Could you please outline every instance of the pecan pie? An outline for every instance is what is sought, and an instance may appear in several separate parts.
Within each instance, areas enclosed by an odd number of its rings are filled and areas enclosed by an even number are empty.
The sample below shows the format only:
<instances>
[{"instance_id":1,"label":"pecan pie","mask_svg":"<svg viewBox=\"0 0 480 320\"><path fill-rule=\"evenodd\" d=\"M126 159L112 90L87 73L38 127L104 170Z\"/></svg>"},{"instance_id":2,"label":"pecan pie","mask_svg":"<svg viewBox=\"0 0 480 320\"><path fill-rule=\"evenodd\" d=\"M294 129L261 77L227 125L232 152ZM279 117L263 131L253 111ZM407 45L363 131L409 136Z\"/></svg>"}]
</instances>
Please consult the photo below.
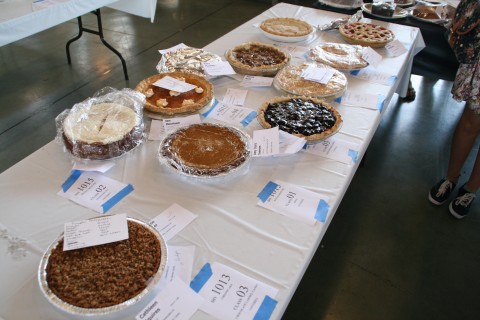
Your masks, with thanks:
<instances>
[{"instance_id":1,"label":"pecan pie","mask_svg":"<svg viewBox=\"0 0 480 320\"><path fill-rule=\"evenodd\" d=\"M150 112L159 114L172 115L187 113L191 113L199 110L208 104L213 98L213 85L204 77L193 73L177 72L169 72L155 75L143 80L134 89L146 95L146 102L143 108ZM189 91L181 93L156 86L153 83L167 76L169 76L197 87Z\"/></svg>"},{"instance_id":2,"label":"pecan pie","mask_svg":"<svg viewBox=\"0 0 480 320\"><path fill-rule=\"evenodd\" d=\"M310 96L318 98L335 98L341 95L346 90L347 82L347 78L343 73L328 66L323 67L328 68L333 72L333 75L326 84L304 79L302 76L303 72L310 66L306 63L298 65L289 65L279 71L274 79L274 86L281 91L289 94Z\"/></svg>"},{"instance_id":3,"label":"pecan pie","mask_svg":"<svg viewBox=\"0 0 480 320\"><path fill-rule=\"evenodd\" d=\"M250 158L250 152L248 148L246 135L234 128L208 123L203 123L199 124L195 124L181 128L167 136L162 142L159 149L160 157L178 172L188 176L201 177L211 177L224 175L231 172L244 164Z\"/></svg>"},{"instance_id":4,"label":"pecan pie","mask_svg":"<svg viewBox=\"0 0 480 320\"><path fill-rule=\"evenodd\" d=\"M281 50L272 45L256 42L251 42L239 45L227 51L227 59L237 73L251 75L273 76L290 61L290 56Z\"/></svg>"},{"instance_id":5,"label":"pecan pie","mask_svg":"<svg viewBox=\"0 0 480 320\"><path fill-rule=\"evenodd\" d=\"M291 18L271 18L263 21L260 25L261 30L269 34L286 37L296 37L307 36L313 32L313 27L308 23L302 20Z\"/></svg>"},{"instance_id":6,"label":"pecan pie","mask_svg":"<svg viewBox=\"0 0 480 320\"><path fill-rule=\"evenodd\" d=\"M347 42L364 46L368 46L376 48L384 47L386 44L394 39L394 35L392 31L382 26L370 23L358 22L354 22L339 26L339 32Z\"/></svg>"},{"instance_id":7,"label":"pecan pie","mask_svg":"<svg viewBox=\"0 0 480 320\"><path fill-rule=\"evenodd\" d=\"M363 46L337 43L327 43L325 44L313 47L308 53L311 59L339 70L354 70L363 68L369 65L362 57L363 51Z\"/></svg>"},{"instance_id":8,"label":"pecan pie","mask_svg":"<svg viewBox=\"0 0 480 320\"><path fill-rule=\"evenodd\" d=\"M291 97L284 96L275 98L262 104L257 115L257 119L264 128L270 128L278 126L280 130L284 131L297 136L305 138L308 141L312 141L324 139L338 131L342 122L342 118L338 111L329 104L322 100L305 96Z\"/></svg>"}]
</instances>

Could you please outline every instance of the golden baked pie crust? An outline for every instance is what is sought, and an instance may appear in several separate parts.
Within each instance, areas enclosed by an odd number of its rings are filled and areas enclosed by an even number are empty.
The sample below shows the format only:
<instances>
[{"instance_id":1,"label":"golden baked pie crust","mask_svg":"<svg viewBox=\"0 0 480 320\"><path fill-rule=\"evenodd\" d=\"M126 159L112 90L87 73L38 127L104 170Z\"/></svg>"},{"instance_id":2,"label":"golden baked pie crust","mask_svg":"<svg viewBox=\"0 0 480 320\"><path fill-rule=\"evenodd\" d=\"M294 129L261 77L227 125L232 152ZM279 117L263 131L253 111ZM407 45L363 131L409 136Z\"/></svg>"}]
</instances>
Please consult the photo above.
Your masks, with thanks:
<instances>
[{"instance_id":1,"label":"golden baked pie crust","mask_svg":"<svg viewBox=\"0 0 480 320\"><path fill-rule=\"evenodd\" d=\"M283 51L272 45L267 44L258 42L249 42L234 47L227 52L227 59L237 73L251 75L274 75L282 68L287 65L290 61L290 56ZM277 55L283 56L283 60L281 62L274 64L268 64L256 66L251 66L238 60L235 53L239 50L248 50L255 46L273 52ZM258 54L253 48L252 53Z\"/></svg>"},{"instance_id":2,"label":"golden baked pie crust","mask_svg":"<svg viewBox=\"0 0 480 320\"><path fill-rule=\"evenodd\" d=\"M204 77L196 74L183 72L169 72L155 75L142 80L134 89L142 93L146 96L146 101L144 107L147 111L160 114L171 115L196 112L208 104L213 98L213 85ZM203 92L199 93L193 90L175 95L171 95L169 90L155 86L153 83L165 77L166 75L196 86L202 88ZM164 102L163 99L168 103L166 106L156 103L160 100ZM148 90L150 89L154 91L153 96L149 97Z\"/></svg>"},{"instance_id":3,"label":"golden baked pie crust","mask_svg":"<svg viewBox=\"0 0 480 320\"><path fill-rule=\"evenodd\" d=\"M313 27L308 23L302 20L291 18L271 18L263 21L260 25L260 27L263 31L274 35L288 37L295 37L304 36L308 35L313 32Z\"/></svg>"},{"instance_id":4,"label":"golden baked pie crust","mask_svg":"<svg viewBox=\"0 0 480 320\"><path fill-rule=\"evenodd\" d=\"M362 58L362 53L363 47L358 45L335 43L325 43L325 44L314 47L309 51L309 57L315 61L328 65L338 70L354 70L364 68L368 66L368 62Z\"/></svg>"},{"instance_id":5,"label":"golden baked pie crust","mask_svg":"<svg viewBox=\"0 0 480 320\"><path fill-rule=\"evenodd\" d=\"M354 22L339 26L339 31L346 41L352 44L356 44L364 46L368 46L376 48L384 47L386 44L394 39L394 35L392 31L382 26L370 23L358 22Z\"/></svg>"},{"instance_id":6,"label":"golden baked pie crust","mask_svg":"<svg viewBox=\"0 0 480 320\"><path fill-rule=\"evenodd\" d=\"M308 141L312 141L321 140L326 138L335 133L339 130L342 123L342 118L340 114L333 106L321 99L303 96L280 96L264 102L258 110L257 119L263 128L268 129L273 127L265 118L265 113L270 104L289 101L293 99L299 99L305 101L311 101L317 104L321 104L329 110L335 116L336 120L335 124L331 127L320 133L316 133L311 135L305 135L298 133L290 133L296 136L304 138Z\"/></svg>"}]
</instances>

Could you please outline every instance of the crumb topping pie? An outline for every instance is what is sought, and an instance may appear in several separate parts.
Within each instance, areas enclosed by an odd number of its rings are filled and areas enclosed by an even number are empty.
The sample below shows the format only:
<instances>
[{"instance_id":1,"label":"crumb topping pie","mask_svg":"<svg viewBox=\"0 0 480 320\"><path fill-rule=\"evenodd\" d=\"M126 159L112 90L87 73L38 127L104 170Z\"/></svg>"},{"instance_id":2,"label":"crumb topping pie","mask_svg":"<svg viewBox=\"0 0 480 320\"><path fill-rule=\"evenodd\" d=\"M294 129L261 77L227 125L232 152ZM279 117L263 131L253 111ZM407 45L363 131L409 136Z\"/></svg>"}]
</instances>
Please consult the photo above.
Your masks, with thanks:
<instances>
[{"instance_id":1,"label":"crumb topping pie","mask_svg":"<svg viewBox=\"0 0 480 320\"><path fill-rule=\"evenodd\" d=\"M376 48L384 47L386 44L394 39L394 35L392 31L382 26L370 23L358 22L354 22L339 26L339 32L347 42L364 46L368 46Z\"/></svg>"},{"instance_id":2,"label":"crumb topping pie","mask_svg":"<svg viewBox=\"0 0 480 320\"><path fill-rule=\"evenodd\" d=\"M271 18L263 21L260 25L260 29L267 33L279 36L288 37L297 37L304 36L308 35L313 32L313 28L310 24L305 21L297 19L291 18Z\"/></svg>"},{"instance_id":3,"label":"crumb topping pie","mask_svg":"<svg viewBox=\"0 0 480 320\"><path fill-rule=\"evenodd\" d=\"M290 56L286 53L272 45L256 42L249 42L237 46L227 51L227 59L237 73L251 75L256 75L273 76L290 61Z\"/></svg>"},{"instance_id":4,"label":"crumb topping pie","mask_svg":"<svg viewBox=\"0 0 480 320\"><path fill-rule=\"evenodd\" d=\"M341 95L346 90L347 84L347 78L343 73L328 66L324 66L322 67L330 69L333 74L326 84L305 79L302 76L304 72L309 66L309 64L305 63L298 65L290 65L285 67L278 72L274 79L274 86L281 91L289 94L309 96L320 98L335 98Z\"/></svg>"},{"instance_id":5,"label":"crumb topping pie","mask_svg":"<svg viewBox=\"0 0 480 320\"><path fill-rule=\"evenodd\" d=\"M284 96L275 98L262 104L257 115L257 119L264 128L270 128L278 126L280 130L284 131L297 136L302 137L309 141L321 140L337 132L341 126L342 120L340 113L329 104L322 100L303 96L293 97Z\"/></svg>"},{"instance_id":6,"label":"crumb topping pie","mask_svg":"<svg viewBox=\"0 0 480 320\"><path fill-rule=\"evenodd\" d=\"M195 112L207 105L213 98L213 85L204 77L193 73L177 72L169 72L152 76L140 82L134 89L146 95L146 102L144 107L148 112L170 115ZM174 91L154 85L155 82L167 76L168 76L195 86L195 88L186 92L178 92Z\"/></svg>"},{"instance_id":7,"label":"crumb topping pie","mask_svg":"<svg viewBox=\"0 0 480 320\"><path fill-rule=\"evenodd\" d=\"M363 53L363 47L359 45L344 44L338 43L325 43L325 44L313 47L308 53L309 57L313 60L329 66L339 70L354 70L363 68L369 65L362 57Z\"/></svg>"}]
</instances>

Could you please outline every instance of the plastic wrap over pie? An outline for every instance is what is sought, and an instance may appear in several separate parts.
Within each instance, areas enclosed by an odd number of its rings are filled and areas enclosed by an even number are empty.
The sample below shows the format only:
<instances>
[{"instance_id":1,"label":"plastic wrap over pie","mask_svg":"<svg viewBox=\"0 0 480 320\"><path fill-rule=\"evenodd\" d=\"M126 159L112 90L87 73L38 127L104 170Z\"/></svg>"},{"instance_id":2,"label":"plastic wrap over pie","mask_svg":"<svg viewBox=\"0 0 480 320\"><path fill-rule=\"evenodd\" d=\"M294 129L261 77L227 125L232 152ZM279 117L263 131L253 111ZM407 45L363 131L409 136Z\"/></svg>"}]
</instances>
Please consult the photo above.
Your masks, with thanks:
<instances>
[{"instance_id":1,"label":"plastic wrap over pie","mask_svg":"<svg viewBox=\"0 0 480 320\"><path fill-rule=\"evenodd\" d=\"M395 39L394 35L392 31L382 26L376 24L361 22L354 22L339 26L339 32L347 42L364 46L369 46L374 48L378 48L383 47L388 43Z\"/></svg>"},{"instance_id":2,"label":"plastic wrap over pie","mask_svg":"<svg viewBox=\"0 0 480 320\"><path fill-rule=\"evenodd\" d=\"M279 90L285 93L297 95L309 96L318 98L333 99L341 95L345 92L347 85L347 78L342 72L327 66L322 66L322 67L331 69L333 75L326 84L314 81L304 79L302 75L307 68L311 65L315 66L315 64L304 63L299 65L289 65L278 72L274 79L274 86Z\"/></svg>"},{"instance_id":3,"label":"plastic wrap over pie","mask_svg":"<svg viewBox=\"0 0 480 320\"><path fill-rule=\"evenodd\" d=\"M290 55L276 47L268 44L257 42L249 42L234 47L227 51L226 56L228 61L237 73L249 75L270 76L274 76L278 71L289 63L290 59Z\"/></svg>"},{"instance_id":4,"label":"plastic wrap over pie","mask_svg":"<svg viewBox=\"0 0 480 320\"><path fill-rule=\"evenodd\" d=\"M111 88L104 88L93 97L74 105L71 110L66 110L56 117L57 135L56 140L63 143L66 148L75 157L83 159L94 159L99 160L115 158L128 152L143 142L144 132L143 116L141 111L145 100L144 96L133 90L129 89L118 90Z\"/></svg>"},{"instance_id":5,"label":"plastic wrap over pie","mask_svg":"<svg viewBox=\"0 0 480 320\"><path fill-rule=\"evenodd\" d=\"M125 240L73 250L63 251L63 245L64 239L63 234L46 250L39 267L39 283L42 291L50 303L62 310L75 315L84 316L106 315L126 308L138 302L151 292L162 277L167 263L167 246L161 235L151 226L137 219L127 218L129 238Z\"/></svg>"},{"instance_id":6,"label":"plastic wrap over pie","mask_svg":"<svg viewBox=\"0 0 480 320\"><path fill-rule=\"evenodd\" d=\"M369 63L362 58L363 52L363 46L337 43L325 43L325 44L316 46L310 49L308 53L309 58L315 61L334 68L338 70L355 70L367 67Z\"/></svg>"},{"instance_id":7,"label":"plastic wrap over pie","mask_svg":"<svg viewBox=\"0 0 480 320\"><path fill-rule=\"evenodd\" d=\"M281 96L272 99L263 103L258 112L257 118L262 127L266 128L277 127L281 130L297 136L305 138L308 141L322 140L336 133L340 129L342 122L342 118L339 112L328 103L320 99L302 96L293 97L287 96Z\"/></svg>"},{"instance_id":8,"label":"plastic wrap over pie","mask_svg":"<svg viewBox=\"0 0 480 320\"><path fill-rule=\"evenodd\" d=\"M145 95L146 99L144 109L152 113L168 115L173 115L196 112L212 101L213 97L213 85L203 76L195 74L183 72L169 72L155 75L154 75L143 80L136 86L135 90ZM178 92L157 86L154 83L167 76L194 86L194 88L185 92Z\"/></svg>"},{"instance_id":9,"label":"plastic wrap over pie","mask_svg":"<svg viewBox=\"0 0 480 320\"><path fill-rule=\"evenodd\" d=\"M159 150L159 160L177 172L187 176L204 178L222 176L232 173L236 171L247 164L251 156L249 145L249 137L244 133L236 128L220 125L208 123L200 123L187 126L179 129L170 134L161 142Z\"/></svg>"}]
</instances>

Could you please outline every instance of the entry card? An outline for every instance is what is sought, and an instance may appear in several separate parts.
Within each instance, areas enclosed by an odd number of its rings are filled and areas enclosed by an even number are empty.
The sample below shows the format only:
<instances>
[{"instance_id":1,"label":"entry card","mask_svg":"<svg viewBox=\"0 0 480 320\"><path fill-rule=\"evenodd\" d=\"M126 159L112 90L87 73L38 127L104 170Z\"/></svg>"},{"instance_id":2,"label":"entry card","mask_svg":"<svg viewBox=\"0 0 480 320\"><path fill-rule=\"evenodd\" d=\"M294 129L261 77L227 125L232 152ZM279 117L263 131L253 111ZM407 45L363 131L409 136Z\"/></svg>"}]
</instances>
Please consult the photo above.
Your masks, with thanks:
<instances>
[{"instance_id":1,"label":"entry card","mask_svg":"<svg viewBox=\"0 0 480 320\"><path fill-rule=\"evenodd\" d=\"M227 61L223 61L212 60L205 62L202 63L202 64L205 70L208 75L213 76L231 75L236 74L236 73L231 66Z\"/></svg>"},{"instance_id":2,"label":"entry card","mask_svg":"<svg viewBox=\"0 0 480 320\"><path fill-rule=\"evenodd\" d=\"M194 114L189 116L181 117L170 118L162 120L158 120L152 119L149 132L148 139L151 140L161 140L163 135L174 131L179 128L192 124L201 123L201 119L198 114Z\"/></svg>"},{"instance_id":3,"label":"entry card","mask_svg":"<svg viewBox=\"0 0 480 320\"><path fill-rule=\"evenodd\" d=\"M90 171L95 171L103 173L107 172L110 169L115 165L115 162L110 160L88 160L84 162L82 161L75 161L74 165L73 166L73 170Z\"/></svg>"},{"instance_id":4,"label":"entry card","mask_svg":"<svg viewBox=\"0 0 480 320\"><path fill-rule=\"evenodd\" d=\"M373 69L369 67L359 70L351 71L351 74L359 78L371 83L376 83L384 85L392 86L395 82L397 78L396 76L390 74L379 72L374 69Z\"/></svg>"},{"instance_id":5,"label":"entry card","mask_svg":"<svg viewBox=\"0 0 480 320\"><path fill-rule=\"evenodd\" d=\"M155 86L169 90L179 92L181 93L190 91L196 88L196 86L174 78L170 76L166 76L161 79L153 83Z\"/></svg>"},{"instance_id":6,"label":"entry card","mask_svg":"<svg viewBox=\"0 0 480 320\"><path fill-rule=\"evenodd\" d=\"M296 153L302 149L306 142L304 138L299 137L280 130L276 127L268 129L258 130L253 131L253 157L278 156L288 155Z\"/></svg>"},{"instance_id":7,"label":"entry card","mask_svg":"<svg viewBox=\"0 0 480 320\"><path fill-rule=\"evenodd\" d=\"M301 76L305 79L323 84L327 84L329 82L335 71L333 69L329 68L310 66L303 71L303 72Z\"/></svg>"},{"instance_id":8,"label":"entry card","mask_svg":"<svg viewBox=\"0 0 480 320\"><path fill-rule=\"evenodd\" d=\"M325 222L329 210L328 197L308 190L292 184L281 181L269 181L263 189L257 196L260 200L257 204L262 207L312 225L317 221Z\"/></svg>"},{"instance_id":9,"label":"entry card","mask_svg":"<svg viewBox=\"0 0 480 320\"><path fill-rule=\"evenodd\" d=\"M275 44L277 47L286 52L290 53L291 56L297 58L304 58L305 54L309 49L309 47L303 46L299 46L288 44L282 43L278 43L280 44Z\"/></svg>"},{"instance_id":10,"label":"entry card","mask_svg":"<svg viewBox=\"0 0 480 320\"><path fill-rule=\"evenodd\" d=\"M401 55L406 52L407 52L407 50L403 44L397 39L394 40L386 44L385 48L386 48L389 54L390 55L394 57L400 56Z\"/></svg>"},{"instance_id":11,"label":"entry card","mask_svg":"<svg viewBox=\"0 0 480 320\"><path fill-rule=\"evenodd\" d=\"M195 246L172 246L168 245L168 257L167 262L162 280L162 282L173 282L176 277L181 280L185 283L190 283L192 276L193 263L194 263Z\"/></svg>"},{"instance_id":12,"label":"entry card","mask_svg":"<svg viewBox=\"0 0 480 320\"><path fill-rule=\"evenodd\" d=\"M93 219L65 223L64 228L64 243L63 250L65 251L88 247L129 239L128 227L126 214L118 214L116 215L106 216Z\"/></svg>"},{"instance_id":13,"label":"entry card","mask_svg":"<svg viewBox=\"0 0 480 320\"><path fill-rule=\"evenodd\" d=\"M221 121L227 123L235 125L240 125L246 127L256 118L257 112L251 109L239 106L227 105L223 103L216 101L214 105L206 112L203 115L203 116Z\"/></svg>"},{"instance_id":14,"label":"entry card","mask_svg":"<svg viewBox=\"0 0 480 320\"><path fill-rule=\"evenodd\" d=\"M243 106L245 102L248 91L246 90L240 89L228 88L225 95L222 100L223 103L229 105L239 106Z\"/></svg>"},{"instance_id":15,"label":"entry card","mask_svg":"<svg viewBox=\"0 0 480 320\"><path fill-rule=\"evenodd\" d=\"M202 297L193 291L188 285L177 278L176 278L169 284L136 316L136 320L186 320L190 319L204 301Z\"/></svg>"},{"instance_id":16,"label":"entry card","mask_svg":"<svg viewBox=\"0 0 480 320\"><path fill-rule=\"evenodd\" d=\"M73 170L69 178L62 184L62 190L58 193L59 195L88 208L101 213L105 213L117 203L134 190L132 184L126 184L104 176L96 172L85 172L77 170Z\"/></svg>"},{"instance_id":17,"label":"entry card","mask_svg":"<svg viewBox=\"0 0 480 320\"><path fill-rule=\"evenodd\" d=\"M247 276L229 267L215 262L211 264L207 262L195 277L190 284L191 288L202 296L205 300L204 304L200 307L201 310L219 319L246 320L268 320L275 308L277 303L275 298L279 290L253 278Z\"/></svg>"},{"instance_id":18,"label":"entry card","mask_svg":"<svg viewBox=\"0 0 480 320\"><path fill-rule=\"evenodd\" d=\"M344 105L357 107L361 107L371 109L382 111L384 106L385 96L377 94L372 94L361 92L363 93L349 92L348 91L340 97L335 100L335 101Z\"/></svg>"},{"instance_id":19,"label":"entry card","mask_svg":"<svg viewBox=\"0 0 480 320\"><path fill-rule=\"evenodd\" d=\"M378 66L382 60L383 59L381 55L376 52L375 50L370 47L364 47L363 50L362 54L362 58L369 63L369 65L375 68L378 67Z\"/></svg>"},{"instance_id":20,"label":"entry card","mask_svg":"<svg viewBox=\"0 0 480 320\"><path fill-rule=\"evenodd\" d=\"M167 49L159 50L159 53L163 54L175 51L179 49L188 48L189 48L188 46L183 43L181 43L179 44L174 46Z\"/></svg>"},{"instance_id":21,"label":"entry card","mask_svg":"<svg viewBox=\"0 0 480 320\"><path fill-rule=\"evenodd\" d=\"M350 142L332 137L315 144L310 144L305 147L306 152L317 155L323 157L335 160L347 164L353 164L357 162L358 158L358 146Z\"/></svg>"},{"instance_id":22,"label":"entry card","mask_svg":"<svg viewBox=\"0 0 480 320\"><path fill-rule=\"evenodd\" d=\"M198 217L188 210L175 203L172 205L159 215L153 219L150 223L154 228L158 230L165 240L166 242L172 238L179 232L187 226L192 221Z\"/></svg>"},{"instance_id":23,"label":"entry card","mask_svg":"<svg viewBox=\"0 0 480 320\"><path fill-rule=\"evenodd\" d=\"M250 75L245 75L240 85L241 85L245 87L269 87L271 86L273 82L273 78L271 77L254 76Z\"/></svg>"}]
</instances>

